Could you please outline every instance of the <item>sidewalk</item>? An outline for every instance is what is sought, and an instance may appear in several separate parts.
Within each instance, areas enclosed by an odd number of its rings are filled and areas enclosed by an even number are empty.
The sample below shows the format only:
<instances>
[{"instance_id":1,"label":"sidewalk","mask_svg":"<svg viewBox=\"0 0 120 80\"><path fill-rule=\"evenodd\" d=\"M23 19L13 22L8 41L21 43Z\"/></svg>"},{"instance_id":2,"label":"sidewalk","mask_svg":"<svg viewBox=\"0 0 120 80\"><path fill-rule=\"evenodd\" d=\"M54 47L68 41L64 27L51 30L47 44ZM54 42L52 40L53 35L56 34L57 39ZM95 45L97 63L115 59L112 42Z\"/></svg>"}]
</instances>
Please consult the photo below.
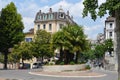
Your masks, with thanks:
<instances>
[{"instance_id":1,"label":"sidewalk","mask_svg":"<svg viewBox=\"0 0 120 80\"><path fill-rule=\"evenodd\" d=\"M46 71L48 72L42 71L37 72L39 71L32 72L29 72L30 74L35 75L45 76L58 77L101 77L106 76L106 74L95 72L94 72L91 70L87 71L73 71L59 72L50 72Z\"/></svg>"}]
</instances>

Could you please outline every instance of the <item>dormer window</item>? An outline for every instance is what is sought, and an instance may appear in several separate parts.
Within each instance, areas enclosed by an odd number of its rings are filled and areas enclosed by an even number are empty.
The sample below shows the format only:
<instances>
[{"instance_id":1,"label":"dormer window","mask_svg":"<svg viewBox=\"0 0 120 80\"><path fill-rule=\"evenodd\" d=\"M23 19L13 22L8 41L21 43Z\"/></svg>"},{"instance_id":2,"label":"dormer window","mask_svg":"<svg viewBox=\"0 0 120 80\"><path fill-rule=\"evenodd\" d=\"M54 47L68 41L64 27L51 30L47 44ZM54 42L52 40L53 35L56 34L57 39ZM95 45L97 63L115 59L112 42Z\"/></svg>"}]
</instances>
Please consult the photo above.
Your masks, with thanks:
<instances>
[{"instance_id":1,"label":"dormer window","mask_svg":"<svg viewBox=\"0 0 120 80\"><path fill-rule=\"evenodd\" d=\"M60 15L60 18L64 18L64 14L62 12Z\"/></svg>"}]
</instances>

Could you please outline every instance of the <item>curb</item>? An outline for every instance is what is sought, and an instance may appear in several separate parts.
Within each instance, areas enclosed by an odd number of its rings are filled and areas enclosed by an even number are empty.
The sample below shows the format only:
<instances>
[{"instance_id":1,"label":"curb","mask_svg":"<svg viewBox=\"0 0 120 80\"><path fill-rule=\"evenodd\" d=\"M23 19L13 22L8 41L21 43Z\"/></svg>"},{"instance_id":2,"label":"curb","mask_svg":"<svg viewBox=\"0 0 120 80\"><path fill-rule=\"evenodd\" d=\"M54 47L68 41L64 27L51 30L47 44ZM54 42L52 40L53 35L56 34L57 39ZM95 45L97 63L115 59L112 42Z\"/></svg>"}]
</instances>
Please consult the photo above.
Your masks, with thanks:
<instances>
[{"instance_id":1,"label":"curb","mask_svg":"<svg viewBox=\"0 0 120 80\"><path fill-rule=\"evenodd\" d=\"M44 76L53 77L67 77L80 78L90 78L101 77L108 76L106 74L95 76L66 76L54 75L41 74L38 74L33 72L29 72L29 74L34 75Z\"/></svg>"}]
</instances>

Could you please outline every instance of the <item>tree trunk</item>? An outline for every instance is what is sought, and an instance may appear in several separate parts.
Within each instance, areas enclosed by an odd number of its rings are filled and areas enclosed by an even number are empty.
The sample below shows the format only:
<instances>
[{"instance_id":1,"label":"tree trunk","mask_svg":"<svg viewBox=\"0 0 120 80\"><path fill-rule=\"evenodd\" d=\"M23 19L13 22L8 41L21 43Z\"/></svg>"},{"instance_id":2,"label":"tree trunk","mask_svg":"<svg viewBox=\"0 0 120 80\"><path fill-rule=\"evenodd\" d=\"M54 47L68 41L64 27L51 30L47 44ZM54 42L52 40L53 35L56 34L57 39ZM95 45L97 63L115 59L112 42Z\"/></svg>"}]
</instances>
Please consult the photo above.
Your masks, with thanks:
<instances>
[{"instance_id":1,"label":"tree trunk","mask_svg":"<svg viewBox=\"0 0 120 80\"><path fill-rule=\"evenodd\" d=\"M7 69L7 65L8 59L8 52L7 50L4 54L4 69Z\"/></svg>"},{"instance_id":2,"label":"tree trunk","mask_svg":"<svg viewBox=\"0 0 120 80\"><path fill-rule=\"evenodd\" d=\"M24 59L22 57L22 69L24 69Z\"/></svg>"},{"instance_id":3,"label":"tree trunk","mask_svg":"<svg viewBox=\"0 0 120 80\"><path fill-rule=\"evenodd\" d=\"M120 9L119 9L115 11L115 15L116 21L115 19L116 23L116 27L115 29L116 35L116 52L118 65L118 80L120 80Z\"/></svg>"},{"instance_id":4,"label":"tree trunk","mask_svg":"<svg viewBox=\"0 0 120 80\"><path fill-rule=\"evenodd\" d=\"M78 61L79 51L77 51L76 54L75 62L77 65Z\"/></svg>"},{"instance_id":5,"label":"tree trunk","mask_svg":"<svg viewBox=\"0 0 120 80\"><path fill-rule=\"evenodd\" d=\"M44 63L43 60L44 60L44 56L42 54L41 59L42 57L42 63Z\"/></svg>"},{"instance_id":6,"label":"tree trunk","mask_svg":"<svg viewBox=\"0 0 120 80\"><path fill-rule=\"evenodd\" d=\"M60 51L60 56L59 61L62 62L63 60L63 51L61 46Z\"/></svg>"}]
</instances>

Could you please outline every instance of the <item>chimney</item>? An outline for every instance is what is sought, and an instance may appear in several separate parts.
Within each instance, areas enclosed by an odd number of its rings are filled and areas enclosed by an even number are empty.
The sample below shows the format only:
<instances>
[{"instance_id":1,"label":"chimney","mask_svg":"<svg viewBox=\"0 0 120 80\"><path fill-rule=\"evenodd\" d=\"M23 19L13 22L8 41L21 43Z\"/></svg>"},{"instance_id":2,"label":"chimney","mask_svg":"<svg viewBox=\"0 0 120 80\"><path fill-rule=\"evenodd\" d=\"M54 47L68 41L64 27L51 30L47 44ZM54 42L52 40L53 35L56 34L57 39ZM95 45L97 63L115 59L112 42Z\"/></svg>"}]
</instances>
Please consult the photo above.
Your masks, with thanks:
<instances>
[{"instance_id":1,"label":"chimney","mask_svg":"<svg viewBox=\"0 0 120 80\"><path fill-rule=\"evenodd\" d=\"M69 17L69 11L68 9L67 14Z\"/></svg>"},{"instance_id":2,"label":"chimney","mask_svg":"<svg viewBox=\"0 0 120 80\"><path fill-rule=\"evenodd\" d=\"M49 10L50 14L52 12L52 8L50 8Z\"/></svg>"},{"instance_id":3,"label":"chimney","mask_svg":"<svg viewBox=\"0 0 120 80\"><path fill-rule=\"evenodd\" d=\"M39 10L39 13L41 13L41 10Z\"/></svg>"}]
</instances>

